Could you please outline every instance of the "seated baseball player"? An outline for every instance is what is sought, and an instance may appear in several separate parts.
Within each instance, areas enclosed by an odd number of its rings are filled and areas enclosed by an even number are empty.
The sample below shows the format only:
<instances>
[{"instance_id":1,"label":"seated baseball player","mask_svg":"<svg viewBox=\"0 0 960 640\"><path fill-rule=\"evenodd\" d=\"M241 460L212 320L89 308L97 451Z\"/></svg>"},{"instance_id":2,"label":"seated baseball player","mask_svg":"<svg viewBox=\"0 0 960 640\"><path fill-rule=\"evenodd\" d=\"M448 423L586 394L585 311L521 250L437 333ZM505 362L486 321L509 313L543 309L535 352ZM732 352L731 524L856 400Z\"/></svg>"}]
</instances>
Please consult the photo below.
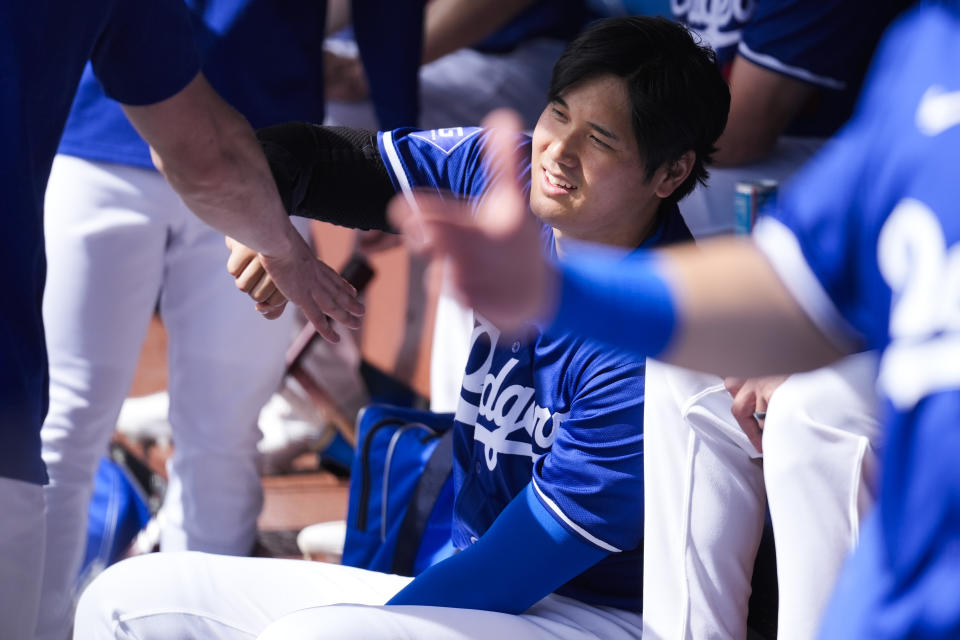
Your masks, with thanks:
<instances>
[{"instance_id":1,"label":"seated baseball player","mask_svg":"<svg viewBox=\"0 0 960 640\"><path fill-rule=\"evenodd\" d=\"M460 551L413 579L342 566L302 561L224 557L195 553L137 557L112 566L91 585L81 599L76 622L77 637L374 638L636 638L641 630L644 361L567 333L544 333L531 326L518 339L477 315L454 428L455 503L452 541ZM698 45L683 26L662 19L633 17L599 22L572 44L555 66L548 101L531 138L502 133L508 127L399 130L377 133L296 123L269 128L259 134L288 212L359 228L387 229L385 206L395 194L423 187L462 201L461 214L468 215L500 181L519 181L539 222L539 246L560 261L592 242L627 249L662 245L691 238L675 203L708 175L704 167L725 124L730 95L709 49ZM230 269L268 317L276 315L285 304L248 249L234 243Z\"/></svg>"}]
</instances>

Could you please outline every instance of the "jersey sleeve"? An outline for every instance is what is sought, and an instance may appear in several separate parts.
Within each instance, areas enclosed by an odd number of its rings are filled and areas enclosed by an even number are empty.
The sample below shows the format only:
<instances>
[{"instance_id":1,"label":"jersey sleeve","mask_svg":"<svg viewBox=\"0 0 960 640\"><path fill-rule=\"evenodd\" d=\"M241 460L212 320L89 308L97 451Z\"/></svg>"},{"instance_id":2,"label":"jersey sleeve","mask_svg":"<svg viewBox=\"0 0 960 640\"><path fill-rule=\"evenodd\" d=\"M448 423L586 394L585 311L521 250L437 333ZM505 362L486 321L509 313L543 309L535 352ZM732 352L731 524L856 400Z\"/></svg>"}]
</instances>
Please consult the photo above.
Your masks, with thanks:
<instances>
[{"instance_id":1,"label":"jersey sleeve","mask_svg":"<svg viewBox=\"0 0 960 640\"><path fill-rule=\"evenodd\" d=\"M453 127L423 131L404 129L382 132L378 136L379 149L396 191L410 195L414 189L432 189L458 199L479 199L490 183L500 177L497 167L490 167L483 157L489 134L487 130L476 127ZM529 174L530 152L530 139L526 136L518 136L516 151L520 163L521 179Z\"/></svg>"},{"instance_id":2,"label":"jersey sleeve","mask_svg":"<svg viewBox=\"0 0 960 640\"><path fill-rule=\"evenodd\" d=\"M751 20L744 27L738 53L755 64L828 90L843 90L856 83L862 74L881 31L900 3L893 0L881 0L877 2L862 0L811 2L802 0L758 0Z\"/></svg>"},{"instance_id":3,"label":"jersey sleeve","mask_svg":"<svg viewBox=\"0 0 960 640\"><path fill-rule=\"evenodd\" d=\"M560 425L553 447L534 464L533 489L546 510L566 529L587 542L607 552L633 550L641 544L643 527L643 441L644 364L606 348L586 343L578 350L577 371L568 374L570 383L576 386L568 415Z\"/></svg>"},{"instance_id":4,"label":"jersey sleeve","mask_svg":"<svg viewBox=\"0 0 960 640\"><path fill-rule=\"evenodd\" d=\"M181 0L153 0L146 2L131 0L118 0L91 53L91 61L94 72L102 84L107 95L121 103L131 105L145 105L155 103L174 95L188 84L201 69L189 13Z\"/></svg>"},{"instance_id":5,"label":"jersey sleeve","mask_svg":"<svg viewBox=\"0 0 960 640\"><path fill-rule=\"evenodd\" d=\"M848 127L841 135L830 141L821 153L788 186L780 198L776 212L758 221L753 238L793 297L826 337L842 352L851 352L863 346L866 325L870 325L869 306L863 298L856 278L851 276L857 267L856 261L874 253L867 237L861 234L854 222L858 217L861 166L852 155L862 134Z\"/></svg>"},{"instance_id":6,"label":"jersey sleeve","mask_svg":"<svg viewBox=\"0 0 960 640\"><path fill-rule=\"evenodd\" d=\"M496 611L518 615L604 557L607 552L585 541L558 524L534 495L529 484L503 510L486 533L474 544L432 566L417 577L389 601L389 605L423 605Z\"/></svg>"}]
</instances>

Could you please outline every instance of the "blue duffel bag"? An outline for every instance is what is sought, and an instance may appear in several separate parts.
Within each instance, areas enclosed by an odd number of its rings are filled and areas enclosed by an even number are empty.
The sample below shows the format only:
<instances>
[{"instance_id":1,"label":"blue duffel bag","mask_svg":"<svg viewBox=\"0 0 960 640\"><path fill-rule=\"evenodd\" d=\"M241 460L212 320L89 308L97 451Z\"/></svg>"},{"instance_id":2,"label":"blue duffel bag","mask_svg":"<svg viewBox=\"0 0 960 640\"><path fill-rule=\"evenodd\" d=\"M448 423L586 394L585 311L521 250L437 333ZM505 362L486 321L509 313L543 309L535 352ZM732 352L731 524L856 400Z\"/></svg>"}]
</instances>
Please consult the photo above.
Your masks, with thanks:
<instances>
[{"instance_id":1,"label":"blue duffel bag","mask_svg":"<svg viewBox=\"0 0 960 640\"><path fill-rule=\"evenodd\" d=\"M452 452L453 415L382 405L370 405L359 415L357 427L357 449L352 463L346 536L342 564L406 576L414 576L453 553L451 534L453 505Z\"/></svg>"}]
</instances>

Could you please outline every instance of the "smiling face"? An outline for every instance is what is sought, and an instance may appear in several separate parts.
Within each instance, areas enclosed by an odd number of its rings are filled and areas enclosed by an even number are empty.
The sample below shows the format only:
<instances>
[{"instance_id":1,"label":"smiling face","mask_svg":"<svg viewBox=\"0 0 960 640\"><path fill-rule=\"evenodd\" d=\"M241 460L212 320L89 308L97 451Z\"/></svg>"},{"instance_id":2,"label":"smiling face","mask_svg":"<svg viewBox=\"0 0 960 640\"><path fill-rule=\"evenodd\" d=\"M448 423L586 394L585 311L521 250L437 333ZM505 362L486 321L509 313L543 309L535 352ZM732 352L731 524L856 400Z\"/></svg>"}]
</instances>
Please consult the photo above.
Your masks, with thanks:
<instances>
[{"instance_id":1,"label":"smiling face","mask_svg":"<svg viewBox=\"0 0 960 640\"><path fill-rule=\"evenodd\" d=\"M571 86L545 108L533 132L532 149L530 206L535 215L565 236L581 240L628 247L637 246L651 230L662 195L657 193L664 171L659 170L648 181L644 161L639 150L631 121L631 106L624 80L614 75L605 74L587 78Z\"/></svg>"}]
</instances>

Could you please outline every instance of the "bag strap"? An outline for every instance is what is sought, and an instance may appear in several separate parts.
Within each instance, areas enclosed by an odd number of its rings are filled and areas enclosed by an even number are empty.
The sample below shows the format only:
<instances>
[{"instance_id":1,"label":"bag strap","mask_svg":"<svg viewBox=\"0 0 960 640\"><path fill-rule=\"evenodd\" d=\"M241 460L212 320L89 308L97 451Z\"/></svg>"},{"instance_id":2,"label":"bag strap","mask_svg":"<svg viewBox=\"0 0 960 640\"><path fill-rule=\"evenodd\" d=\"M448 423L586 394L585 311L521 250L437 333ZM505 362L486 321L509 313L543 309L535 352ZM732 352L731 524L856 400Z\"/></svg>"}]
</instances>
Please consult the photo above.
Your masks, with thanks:
<instances>
[{"instance_id":1,"label":"bag strap","mask_svg":"<svg viewBox=\"0 0 960 640\"><path fill-rule=\"evenodd\" d=\"M390 573L406 576L412 576L417 555L427 524L435 504L452 472L452 443L453 429L443 433L425 465L412 496L399 529Z\"/></svg>"}]
</instances>

